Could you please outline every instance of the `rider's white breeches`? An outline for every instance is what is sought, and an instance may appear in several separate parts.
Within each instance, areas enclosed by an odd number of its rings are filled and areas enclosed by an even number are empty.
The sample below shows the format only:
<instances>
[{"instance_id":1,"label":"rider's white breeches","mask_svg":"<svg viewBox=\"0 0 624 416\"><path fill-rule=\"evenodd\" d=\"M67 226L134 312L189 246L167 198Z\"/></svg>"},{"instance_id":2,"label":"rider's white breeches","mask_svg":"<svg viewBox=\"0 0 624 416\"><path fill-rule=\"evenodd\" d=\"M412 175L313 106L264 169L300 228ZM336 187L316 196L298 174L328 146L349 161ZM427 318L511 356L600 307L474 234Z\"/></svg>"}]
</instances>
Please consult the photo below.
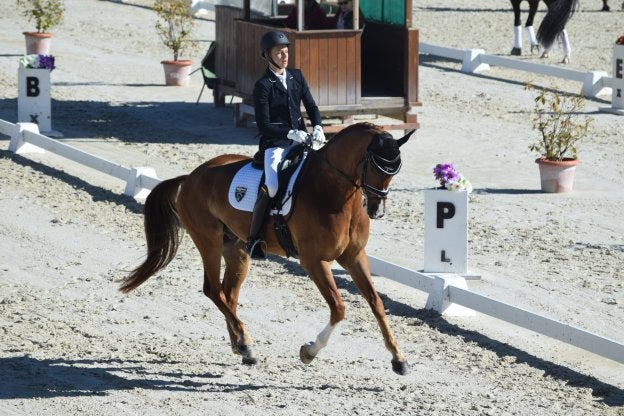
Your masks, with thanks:
<instances>
[{"instance_id":1,"label":"rider's white breeches","mask_svg":"<svg viewBox=\"0 0 624 416\"><path fill-rule=\"evenodd\" d=\"M280 148L282 147L273 147L271 148L267 148L264 153L264 161L265 183L269 195L272 199L276 195L279 185L277 171L280 163L288 152L290 147Z\"/></svg>"}]
</instances>

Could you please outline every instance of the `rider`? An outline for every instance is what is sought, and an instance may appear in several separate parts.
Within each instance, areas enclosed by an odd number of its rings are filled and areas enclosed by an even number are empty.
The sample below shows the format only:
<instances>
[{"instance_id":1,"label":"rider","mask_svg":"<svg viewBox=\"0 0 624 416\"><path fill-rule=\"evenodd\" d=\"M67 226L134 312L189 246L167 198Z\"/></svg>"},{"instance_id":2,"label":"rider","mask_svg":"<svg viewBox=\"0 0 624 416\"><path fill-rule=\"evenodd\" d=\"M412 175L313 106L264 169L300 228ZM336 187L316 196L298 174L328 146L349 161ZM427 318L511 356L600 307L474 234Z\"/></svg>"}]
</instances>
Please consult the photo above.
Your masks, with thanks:
<instances>
[{"instance_id":1,"label":"rider","mask_svg":"<svg viewBox=\"0 0 624 416\"><path fill-rule=\"evenodd\" d=\"M264 222L270 208L270 203L278 190L278 166L291 147L307 141L308 134L300 109L302 102L314 128L312 135L314 142L325 142L325 137L321 124L321 115L301 71L297 69L285 69L288 65L289 40L282 31L269 31L262 36L260 43L260 54L267 62L268 67L264 75L255 83L253 95L256 121L260 135L259 151L264 153L264 163L265 181L260 190L253 212L247 245L247 250L252 258L266 259L264 236Z\"/></svg>"}]
</instances>

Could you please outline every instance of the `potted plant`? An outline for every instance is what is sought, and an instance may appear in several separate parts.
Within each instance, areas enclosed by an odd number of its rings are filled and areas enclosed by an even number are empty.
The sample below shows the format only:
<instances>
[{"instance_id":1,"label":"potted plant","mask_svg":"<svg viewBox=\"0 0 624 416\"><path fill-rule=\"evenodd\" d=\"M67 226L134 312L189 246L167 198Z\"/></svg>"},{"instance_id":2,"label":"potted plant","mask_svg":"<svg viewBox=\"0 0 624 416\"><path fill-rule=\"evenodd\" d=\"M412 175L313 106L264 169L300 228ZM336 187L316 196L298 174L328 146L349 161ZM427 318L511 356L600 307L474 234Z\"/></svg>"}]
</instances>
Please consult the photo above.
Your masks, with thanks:
<instances>
[{"instance_id":1,"label":"potted plant","mask_svg":"<svg viewBox=\"0 0 624 416\"><path fill-rule=\"evenodd\" d=\"M196 47L196 42L192 40L191 35L195 23L193 17L191 9L192 4L192 0L156 0L154 4L154 10L158 16L155 26L160 38L165 46L171 50L173 54L173 60L165 60L161 61L165 72L166 85L172 85L181 86L188 85L190 68L192 61L187 59L180 59L180 57L186 50L194 50Z\"/></svg>"},{"instance_id":2,"label":"potted plant","mask_svg":"<svg viewBox=\"0 0 624 416\"><path fill-rule=\"evenodd\" d=\"M580 112L584 109L585 101L583 96L576 95L543 89L536 94L535 99L533 126L539 133L539 139L529 146L530 150L538 153L540 157L536 159L540 169L541 187L544 192L568 192L572 190L575 170L578 163L577 144L587 135L592 119L586 116L581 116Z\"/></svg>"},{"instance_id":3,"label":"potted plant","mask_svg":"<svg viewBox=\"0 0 624 416\"><path fill-rule=\"evenodd\" d=\"M49 51L52 34L47 31L63 22L65 9L63 0L16 0L16 4L21 10L23 16L27 17L28 21L35 21L36 32L23 32L26 43L26 54L39 54L48 55Z\"/></svg>"}]
</instances>

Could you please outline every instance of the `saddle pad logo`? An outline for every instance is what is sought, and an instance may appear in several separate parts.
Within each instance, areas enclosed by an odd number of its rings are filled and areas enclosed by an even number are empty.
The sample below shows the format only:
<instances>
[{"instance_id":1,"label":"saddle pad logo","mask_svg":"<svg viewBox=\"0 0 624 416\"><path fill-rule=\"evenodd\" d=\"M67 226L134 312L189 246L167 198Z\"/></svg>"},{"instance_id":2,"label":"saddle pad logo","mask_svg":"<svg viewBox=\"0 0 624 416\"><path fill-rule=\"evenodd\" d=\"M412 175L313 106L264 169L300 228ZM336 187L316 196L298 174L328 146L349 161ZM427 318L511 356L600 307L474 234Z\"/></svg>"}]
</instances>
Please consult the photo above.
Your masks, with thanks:
<instances>
[{"instance_id":1,"label":"saddle pad logo","mask_svg":"<svg viewBox=\"0 0 624 416\"><path fill-rule=\"evenodd\" d=\"M245 196L246 192L247 192L247 188L243 186L237 186L235 189L235 197L236 201L240 202Z\"/></svg>"}]
</instances>

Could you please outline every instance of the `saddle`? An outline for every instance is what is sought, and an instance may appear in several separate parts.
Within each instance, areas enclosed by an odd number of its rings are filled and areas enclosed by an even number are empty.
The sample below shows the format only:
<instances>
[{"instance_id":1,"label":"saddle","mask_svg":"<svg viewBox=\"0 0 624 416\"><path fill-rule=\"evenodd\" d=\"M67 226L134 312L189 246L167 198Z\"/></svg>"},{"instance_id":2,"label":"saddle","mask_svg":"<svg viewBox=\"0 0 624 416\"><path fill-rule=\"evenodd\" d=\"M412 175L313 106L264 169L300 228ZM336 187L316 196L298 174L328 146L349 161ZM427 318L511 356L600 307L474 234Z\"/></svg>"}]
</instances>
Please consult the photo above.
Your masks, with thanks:
<instances>
[{"instance_id":1,"label":"saddle","mask_svg":"<svg viewBox=\"0 0 624 416\"><path fill-rule=\"evenodd\" d=\"M294 246L287 222L294 207L295 198L299 190L299 182L307 166L308 149L304 146L295 146L290 149L278 167L279 185L278 191L272 201L270 213L274 218L274 229L279 243L286 253L287 257L298 258L298 253ZM234 208L246 211L252 211L260 188L264 182L263 152L259 151L254 156L251 162L242 167L234 176L229 192L229 202ZM247 192L253 189L257 192Z\"/></svg>"}]
</instances>

